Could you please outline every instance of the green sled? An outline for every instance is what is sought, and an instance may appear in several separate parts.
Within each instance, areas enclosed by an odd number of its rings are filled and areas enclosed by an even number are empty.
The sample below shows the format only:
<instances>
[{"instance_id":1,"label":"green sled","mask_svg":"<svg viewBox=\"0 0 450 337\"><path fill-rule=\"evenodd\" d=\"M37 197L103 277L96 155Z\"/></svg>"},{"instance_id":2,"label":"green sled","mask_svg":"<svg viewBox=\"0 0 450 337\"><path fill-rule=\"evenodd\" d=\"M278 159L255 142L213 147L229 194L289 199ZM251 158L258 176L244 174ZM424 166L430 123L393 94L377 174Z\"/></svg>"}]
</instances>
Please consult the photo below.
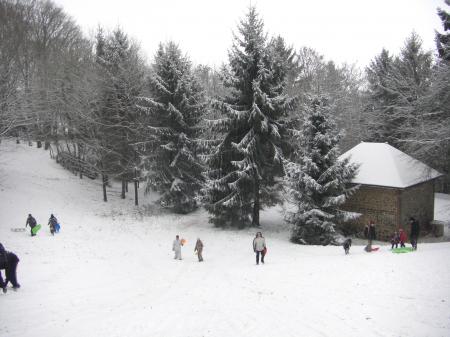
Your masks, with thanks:
<instances>
[{"instance_id":1,"label":"green sled","mask_svg":"<svg viewBox=\"0 0 450 337\"><path fill-rule=\"evenodd\" d=\"M32 228L31 232L34 234L35 234L41 229L41 225L40 224L36 225L36 226Z\"/></svg>"},{"instance_id":2,"label":"green sled","mask_svg":"<svg viewBox=\"0 0 450 337\"><path fill-rule=\"evenodd\" d=\"M411 247L400 247L402 248L398 248L392 249L392 253L406 253L413 252L413 248Z\"/></svg>"}]
</instances>

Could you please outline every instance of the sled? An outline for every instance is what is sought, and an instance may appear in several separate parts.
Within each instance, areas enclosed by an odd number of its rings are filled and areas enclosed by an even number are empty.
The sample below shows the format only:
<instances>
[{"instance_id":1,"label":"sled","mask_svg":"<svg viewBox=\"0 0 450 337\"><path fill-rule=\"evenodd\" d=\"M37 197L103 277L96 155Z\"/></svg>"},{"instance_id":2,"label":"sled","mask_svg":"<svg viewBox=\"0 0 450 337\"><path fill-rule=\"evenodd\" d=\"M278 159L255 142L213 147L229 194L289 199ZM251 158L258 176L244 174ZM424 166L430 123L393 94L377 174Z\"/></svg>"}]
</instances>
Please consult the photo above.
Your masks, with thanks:
<instances>
[{"instance_id":1,"label":"sled","mask_svg":"<svg viewBox=\"0 0 450 337\"><path fill-rule=\"evenodd\" d=\"M187 240L183 238L183 239L180 240L181 245L184 246L187 242Z\"/></svg>"},{"instance_id":2,"label":"sled","mask_svg":"<svg viewBox=\"0 0 450 337\"><path fill-rule=\"evenodd\" d=\"M375 252L379 250L381 248L379 247L372 247L370 251L367 250L367 246L363 248L365 249L364 250L367 252Z\"/></svg>"},{"instance_id":3,"label":"sled","mask_svg":"<svg viewBox=\"0 0 450 337\"><path fill-rule=\"evenodd\" d=\"M57 234L60 230L60 224L58 223L56 223L54 227L55 229L55 231Z\"/></svg>"},{"instance_id":4,"label":"sled","mask_svg":"<svg viewBox=\"0 0 450 337\"><path fill-rule=\"evenodd\" d=\"M263 255L265 256L267 253L267 247L264 247L263 251L262 252Z\"/></svg>"},{"instance_id":5,"label":"sled","mask_svg":"<svg viewBox=\"0 0 450 337\"><path fill-rule=\"evenodd\" d=\"M406 253L413 252L414 251L412 247L402 247L400 248L396 248L392 249L392 253L396 253L397 254L402 253Z\"/></svg>"},{"instance_id":6,"label":"sled","mask_svg":"<svg viewBox=\"0 0 450 337\"><path fill-rule=\"evenodd\" d=\"M34 236L41 228L41 225L39 224L37 225L34 227L33 227L31 231Z\"/></svg>"},{"instance_id":7,"label":"sled","mask_svg":"<svg viewBox=\"0 0 450 337\"><path fill-rule=\"evenodd\" d=\"M27 229L23 228L11 228L11 231L16 232L23 232Z\"/></svg>"}]
</instances>

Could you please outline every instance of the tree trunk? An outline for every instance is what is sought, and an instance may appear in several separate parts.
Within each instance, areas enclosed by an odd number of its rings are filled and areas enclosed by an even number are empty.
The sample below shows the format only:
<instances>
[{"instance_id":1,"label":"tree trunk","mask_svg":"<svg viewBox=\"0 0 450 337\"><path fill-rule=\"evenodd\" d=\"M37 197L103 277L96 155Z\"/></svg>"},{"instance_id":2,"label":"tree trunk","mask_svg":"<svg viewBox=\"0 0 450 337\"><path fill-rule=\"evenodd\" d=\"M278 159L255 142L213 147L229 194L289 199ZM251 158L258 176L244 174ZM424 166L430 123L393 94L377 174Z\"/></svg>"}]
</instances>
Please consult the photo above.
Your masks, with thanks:
<instances>
[{"instance_id":1,"label":"tree trunk","mask_svg":"<svg viewBox=\"0 0 450 337\"><path fill-rule=\"evenodd\" d=\"M124 199L125 199L125 191L126 193L125 188L126 183L123 177L122 180L122 185L121 198Z\"/></svg>"},{"instance_id":2,"label":"tree trunk","mask_svg":"<svg viewBox=\"0 0 450 337\"><path fill-rule=\"evenodd\" d=\"M104 202L107 202L107 197L106 188L108 181L108 176L103 174L102 175L102 180L103 184L102 182L103 192L103 198Z\"/></svg>"},{"instance_id":3,"label":"tree trunk","mask_svg":"<svg viewBox=\"0 0 450 337\"><path fill-rule=\"evenodd\" d=\"M45 141L44 144L44 150L48 150L50 146L50 142L49 141Z\"/></svg>"},{"instance_id":4,"label":"tree trunk","mask_svg":"<svg viewBox=\"0 0 450 337\"><path fill-rule=\"evenodd\" d=\"M41 141L37 141L37 148L41 148L42 146L42 142Z\"/></svg>"},{"instance_id":5,"label":"tree trunk","mask_svg":"<svg viewBox=\"0 0 450 337\"><path fill-rule=\"evenodd\" d=\"M135 169L134 185L135 193L135 204L137 207L139 203L138 200L138 187L139 187L138 185L139 183L137 175L137 170Z\"/></svg>"},{"instance_id":6,"label":"tree trunk","mask_svg":"<svg viewBox=\"0 0 450 337\"><path fill-rule=\"evenodd\" d=\"M260 226L259 214L260 206L260 202L259 187L260 189L258 177L255 176L254 199L255 197L253 209L252 225L258 227Z\"/></svg>"},{"instance_id":7,"label":"tree trunk","mask_svg":"<svg viewBox=\"0 0 450 337\"><path fill-rule=\"evenodd\" d=\"M129 183L127 179L125 182L125 192L128 193L128 185Z\"/></svg>"}]
</instances>

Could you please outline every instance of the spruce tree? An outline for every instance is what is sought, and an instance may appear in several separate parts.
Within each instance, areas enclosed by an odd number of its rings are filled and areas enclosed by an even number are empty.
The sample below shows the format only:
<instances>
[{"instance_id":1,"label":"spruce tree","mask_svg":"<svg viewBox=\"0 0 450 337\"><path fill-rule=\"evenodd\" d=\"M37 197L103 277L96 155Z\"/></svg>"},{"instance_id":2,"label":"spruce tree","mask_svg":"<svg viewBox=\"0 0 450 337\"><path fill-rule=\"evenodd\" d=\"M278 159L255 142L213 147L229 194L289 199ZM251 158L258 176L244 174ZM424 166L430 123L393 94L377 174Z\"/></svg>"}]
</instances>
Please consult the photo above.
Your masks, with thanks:
<instances>
[{"instance_id":1,"label":"spruce tree","mask_svg":"<svg viewBox=\"0 0 450 337\"><path fill-rule=\"evenodd\" d=\"M203 183L202 173L204 169L198 158L200 143L197 138L200 132L198 124L206 110L206 104L204 92L193 73L191 64L188 58L184 56L178 46L172 42L160 45L155 57L153 69L149 82L149 90L152 98L141 98L140 107L146 114L146 133L144 137L144 143L139 148L143 160L144 176L147 183L147 191L154 190L163 193L160 202L163 207L171 208L178 213L187 213L195 209L198 205L197 201L199 191Z\"/></svg>"},{"instance_id":2,"label":"spruce tree","mask_svg":"<svg viewBox=\"0 0 450 337\"><path fill-rule=\"evenodd\" d=\"M338 145L341 136L337 130L336 124L333 118L331 109L325 98L314 98L305 112L302 128L296 132L298 146L295 153L295 161L286 162L285 169L286 173L285 180L290 201L296 207L295 211L286 213L286 220L293 225L292 242L306 244L318 244L327 245L334 241L335 226L338 222L347 220L351 215L339 208L356 187L348 187L356 173L357 167L353 164L349 164L349 159L339 160L340 151Z\"/></svg>"},{"instance_id":3,"label":"spruce tree","mask_svg":"<svg viewBox=\"0 0 450 337\"><path fill-rule=\"evenodd\" d=\"M96 103L95 123L96 129L93 141L99 160L99 168L103 175L105 185L109 176L122 180L122 198L125 198L125 182L132 179L134 169L137 164L133 145L137 138L137 115L135 106L136 98L141 92L143 84L144 68L137 46L131 42L125 33L121 29L117 29L105 37L102 31L97 32L96 57L98 76L99 96Z\"/></svg>"},{"instance_id":4,"label":"spruce tree","mask_svg":"<svg viewBox=\"0 0 450 337\"><path fill-rule=\"evenodd\" d=\"M283 171L282 167L283 151L287 141L286 130L283 119L290 108L292 102L285 93L285 82L286 72L283 68L286 61L281 58L290 58L289 52L284 54L278 51L285 49L278 43L268 44L262 21L252 6L244 19L240 21L229 56L229 65L223 70L224 84L230 91L230 95L213 102L213 106L221 112L222 118L211 122L212 128L221 135L220 143L212 149L212 153L208 159L209 170L206 174L208 179L205 189L206 207L211 216L210 221L218 226L234 226L242 228L249 225L260 226L259 213L263 206L272 205L279 201L279 188Z\"/></svg>"}]
</instances>

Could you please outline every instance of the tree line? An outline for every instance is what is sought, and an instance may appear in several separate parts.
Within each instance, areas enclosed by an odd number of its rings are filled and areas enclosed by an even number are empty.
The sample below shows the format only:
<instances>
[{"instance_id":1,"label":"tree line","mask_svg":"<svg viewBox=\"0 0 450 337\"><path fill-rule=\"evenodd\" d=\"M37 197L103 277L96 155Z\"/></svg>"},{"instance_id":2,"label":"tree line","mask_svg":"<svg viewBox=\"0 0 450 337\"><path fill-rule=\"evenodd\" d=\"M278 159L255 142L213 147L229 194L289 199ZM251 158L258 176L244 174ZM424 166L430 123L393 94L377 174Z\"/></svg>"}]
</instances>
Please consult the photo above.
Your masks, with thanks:
<instances>
[{"instance_id":1,"label":"tree line","mask_svg":"<svg viewBox=\"0 0 450 337\"><path fill-rule=\"evenodd\" d=\"M43 147L71 153L102 176L103 198L107 202L107 186L111 180L122 181L122 199L128 191L128 182L134 182L136 192L140 183L144 183L146 190L160 192L160 204L178 213L188 213L203 205L209 213L211 222L218 226L260 226L259 213L263 208L288 202L294 205L293 211L286 214L286 220L294 225L293 241L303 243L330 243L336 227L351 217L339 207L355 189L348 185L358 168L345 161L338 161L339 154L362 141L388 142L406 152L423 160L448 175L442 190L449 192L448 176L450 164L449 57L449 13L442 9L437 9L445 32L436 34L438 58L423 50L420 38L413 32L397 56L383 49L363 72L353 65L336 65L311 48L303 47L296 50L280 36L269 37L255 8L251 6L236 28L227 62L219 69L193 64L174 42L161 43L149 65L138 45L120 27L110 32L99 28L94 38L88 40L74 21L59 7L50 1L34 0L0 0L0 135L10 135L43 143Z\"/></svg>"}]
</instances>

